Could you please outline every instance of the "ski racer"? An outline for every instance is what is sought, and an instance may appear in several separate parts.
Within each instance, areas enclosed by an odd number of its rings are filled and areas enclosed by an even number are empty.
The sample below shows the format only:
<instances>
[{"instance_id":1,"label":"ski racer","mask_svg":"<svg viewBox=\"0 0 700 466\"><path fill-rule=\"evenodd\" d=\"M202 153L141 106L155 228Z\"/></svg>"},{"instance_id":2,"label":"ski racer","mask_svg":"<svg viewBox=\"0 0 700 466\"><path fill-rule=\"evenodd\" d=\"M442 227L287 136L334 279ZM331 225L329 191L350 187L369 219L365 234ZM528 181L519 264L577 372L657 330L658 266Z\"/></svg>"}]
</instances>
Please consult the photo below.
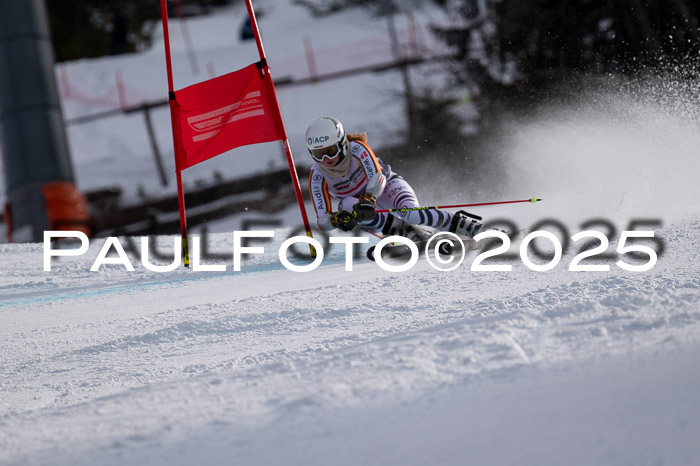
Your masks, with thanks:
<instances>
[{"instance_id":1,"label":"ski racer","mask_svg":"<svg viewBox=\"0 0 700 466\"><path fill-rule=\"evenodd\" d=\"M376 156L368 144L366 133L346 133L341 122L331 117L324 117L312 122L306 133L307 148L315 162L310 169L309 188L317 216L317 222L320 229L327 231L337 228L349 232L358 225L366 230L386 236L399 235L414 238L417 233L413 232L412 225L422 225L440 231L448 231L464 237L472 237L477 234L482 225L463 211L452 213L445 211L428 209L377 214L376 209L406 209L420 206L417 197L409 184ZM332 197L339 199L337 210L333 210Z\"/></svg>"}]
</instances>

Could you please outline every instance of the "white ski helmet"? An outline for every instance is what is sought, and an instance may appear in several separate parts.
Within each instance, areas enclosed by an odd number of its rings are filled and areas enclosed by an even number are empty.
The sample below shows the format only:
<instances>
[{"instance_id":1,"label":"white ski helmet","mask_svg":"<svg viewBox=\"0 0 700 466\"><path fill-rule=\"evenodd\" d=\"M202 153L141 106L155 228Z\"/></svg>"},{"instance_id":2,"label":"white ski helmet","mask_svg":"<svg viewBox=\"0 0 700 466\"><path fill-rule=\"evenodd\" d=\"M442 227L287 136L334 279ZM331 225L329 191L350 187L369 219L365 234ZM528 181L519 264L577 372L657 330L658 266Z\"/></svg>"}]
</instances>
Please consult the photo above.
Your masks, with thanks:
<instances>
[{"instance_id":1,"label":"white ski helmet","mask_svg":"<svg viewBox=\"0 0 700 466\"><path fill-rule=\"evenodd\" d=\"M318 162L322 162L326 158L332 159L340 155L339 161L342 161L348 153L348 142L344 128L341 122L334 118L330 117L322 117L313 122L306 131L306 139L307 147L313 159Z\"/></svg>"}]
</instances>

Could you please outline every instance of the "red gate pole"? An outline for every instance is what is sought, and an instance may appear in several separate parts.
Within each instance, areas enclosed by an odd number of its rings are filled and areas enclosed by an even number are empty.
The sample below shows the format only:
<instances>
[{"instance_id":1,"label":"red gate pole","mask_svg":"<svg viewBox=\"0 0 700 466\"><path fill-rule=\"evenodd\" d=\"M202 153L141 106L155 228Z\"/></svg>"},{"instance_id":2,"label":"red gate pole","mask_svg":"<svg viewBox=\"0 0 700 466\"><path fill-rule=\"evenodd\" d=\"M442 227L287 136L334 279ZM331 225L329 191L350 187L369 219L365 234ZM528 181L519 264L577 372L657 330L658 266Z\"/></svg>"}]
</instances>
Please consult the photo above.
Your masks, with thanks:
<instances>
[{"instance_id":1,"label":"red gate pole","mask_svg":"<svg viewBox=\"0 0 700 466\"><path fill-rule=\"evenodd\" d=\"M166 0L160 0L163 28L165 52L168 84L168 91L175 156L176 166L176 176L178 195L178 203L180 219L180 226L182 242L182 258L184 266L189 268L189 255L184 196L180 162L183 158L182 154L181 137L179 124L177 104L175 98L169 34L167 14L167 5Z\"/></svg>"},{"instance_id":2,"label":"red gate pole","mask_svg":"<svg viewBox=\"0 0 700 466\"><path fill-rule=\"evenodd\" d=\"M313 238L309 223L304 203L298 176L281 113L273 81L271 77L254 11L252 5L251 0L246 0L246 4L252 28L258 49L260 58L259 68L269 92L272 102L272 108L275 124L277 126L278 134L282 135L283 144L290 172L306 233L308 237ZM311 252L312 258L316 256L315 248L311 247Z\"/></svg>"}]
</instances>

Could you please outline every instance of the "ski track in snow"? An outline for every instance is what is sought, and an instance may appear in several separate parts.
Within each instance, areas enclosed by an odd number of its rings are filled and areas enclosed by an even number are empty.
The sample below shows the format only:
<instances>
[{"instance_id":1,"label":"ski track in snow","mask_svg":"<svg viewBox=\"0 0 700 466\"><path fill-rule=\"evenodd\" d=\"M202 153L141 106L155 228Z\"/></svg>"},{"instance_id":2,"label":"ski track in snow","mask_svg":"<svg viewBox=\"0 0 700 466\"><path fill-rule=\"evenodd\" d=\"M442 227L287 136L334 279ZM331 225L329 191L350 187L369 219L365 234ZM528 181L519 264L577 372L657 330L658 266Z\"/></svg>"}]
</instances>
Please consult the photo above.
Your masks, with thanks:
<instances>
[{"instance_id":1,"label":"ski track in snow","mask_svg":"<svg viewBox=\"0 0 700 466\"><path fill-rule=\"evenodd\" d=\"M569 361L586 361L611 355L697 344L700 333L700 279L696 238L700 221L685 221L656 232L666 240L666 252L651 271L633 274L611 266L611 272L574 273L567 270L573 254L569 251L555 270L539 273L528 270L519 260L513 262L513 272L474 273L466 263L449 274L435 271L423 259L407 273L385 273L376 265L357 258L353 272L345 272L342 257L333 254L313 273L295 273L283 270L274 253L258 256L243 265L243 272L201 273L179 270L169 274L154 274L139 267L131 274L119 266L109 266L96 273L89 272L91 257L63 259L39 281L41 262L41 245L1 245L3 254L18 265L11 273L3 269L0 308L0 394L0 463L88 464L92 458L119 463L142 448L183 441L206 429L219 429L229 436L289 419L311 419L335 409L378 407L391 403L407 403L440 390L458 391L477 382L514 374L526 366L545 368ZM90 250L94 259L100 245L95 243ZM265 247L274 252L281 241Z\"/></svg>"}]
</instances>

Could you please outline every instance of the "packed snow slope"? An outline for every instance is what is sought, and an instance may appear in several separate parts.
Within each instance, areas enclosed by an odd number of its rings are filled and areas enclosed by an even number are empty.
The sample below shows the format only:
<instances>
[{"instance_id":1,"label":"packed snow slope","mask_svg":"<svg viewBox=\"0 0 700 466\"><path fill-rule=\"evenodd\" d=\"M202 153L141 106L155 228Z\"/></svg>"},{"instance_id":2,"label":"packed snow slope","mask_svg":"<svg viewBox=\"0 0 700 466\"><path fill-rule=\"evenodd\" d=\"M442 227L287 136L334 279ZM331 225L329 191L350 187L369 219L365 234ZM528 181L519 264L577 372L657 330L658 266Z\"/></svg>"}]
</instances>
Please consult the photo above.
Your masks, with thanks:
<instances>
[{"instance_id":1,"label":"packed snow slope","mask_svg":"<svg viewBox=\"0 0 700 466\"><path fill-rule=\"evenodd\" d=\"M89 270L105 240L95 241L84 256L55 259L50 272L42 272L42 244L2 245L1 357L0 463L14 464L432 464L697 464L700 459L700 374L697 369L700 334L699 220L690 218L655 230L667 245L658 263L648 272L625 272L609 259L610 272L569 272L574 250L565 253L559 266L547 272L533 272L518 259L492 262L512 264L511 272L471 272L472 254L456 271L439 272L423 258L408 272L391 273L360 257L347 272L343 250L330 250L316 271L300 273L283 268L277 252L286 232L280 230L262 254L253 254L236 273L228 259L208 262L226 266L226 271L197 272L183 268L167 273L148 272L134 256L134 273L119 265L103 265L97 273ZM210 251L230 251L231 235L209 237ZM172 251L172 238L159 238L160 251Z\"/></svg>"},{"instance_id":2,"label":"packed snow slope","mask_svg":"<svg viewBox=\"0 0 700 466\"><path fill-rule=\"evenodd\" d=\"M280 214L275 238L234 273L231 258L203 260L226 270L151 272L141 265L138 242L129 257L136 270L113 264L89 271L106 240L94 240L84 256L59 258L44 272L43 244L0 244L0 464L92 465L97 464L319 464L431 465L534 464L658 465L700 464L700 331L700 213L697 209L700 137L697 102L670 78L633 84L627 91L582 92L579 102L558 103L506 128L492 149L509 163L493 184L503 199L543 197L543 203L474 210L488 219L505 218L522 227L550 218L542 227L563 239L590 227L604 232L611 239L607 252L616 251L622 229L652 230L664 247L657 264L646 272L627 272L615 264L618 258L633 263L629 255L591 258L592 263L611 265L607 272L574 272L567 270L582 243L570 246L555 269L532 272L518 256L488 262L513 265L510 272L471 272L474 253L452 272L438 272L423 258L407 272L393 274L360 257L347 272L342 249L331 249L317 269L303 274L286 270L276 252L298 220L296 206ZM261 25L274 76L306 76L303 35L310 36L320 73L391 58L384 23L357 10L317 20L296 4L259 1L268 9ZM303 133L307 124L320 115L336 115L352 130L368 130L373 146L389 143L402 124L397 75L381 73L280 90L280 103L298 160L303 160ZM122 185L128 200L161 195L175 186L159 187L140 114L70 126L69 137L80 189ZM113 75L122 73L129 103L162 98L166 81L161 42L154 49L127 56L59 65L66 116L70 118L116 106ZM256 61L253 45L229 43L242 17L242 8L231 8L211 17L187 21L201 60L199 77L190 71L175 21L172 28L177 88L202 79L205 68L217 75ZM243 148L185 172L185 187L210 182L217 171L224 179L284 166L278 143ZM470 174L434 165L410 181L425 204L494 201L470 191ZM238 218L206 226L217 233L204 240L210 251L229 256ZM171 139L167 108L153 113L158 141L167 156ZM174 237L159 237L158 250L172 254ZM419 26L431 21L431 11L415 11ZM400 173L400 161L386 160ZM278 219L252 213L249 218Z\"/></svg>"}]
</instances>

